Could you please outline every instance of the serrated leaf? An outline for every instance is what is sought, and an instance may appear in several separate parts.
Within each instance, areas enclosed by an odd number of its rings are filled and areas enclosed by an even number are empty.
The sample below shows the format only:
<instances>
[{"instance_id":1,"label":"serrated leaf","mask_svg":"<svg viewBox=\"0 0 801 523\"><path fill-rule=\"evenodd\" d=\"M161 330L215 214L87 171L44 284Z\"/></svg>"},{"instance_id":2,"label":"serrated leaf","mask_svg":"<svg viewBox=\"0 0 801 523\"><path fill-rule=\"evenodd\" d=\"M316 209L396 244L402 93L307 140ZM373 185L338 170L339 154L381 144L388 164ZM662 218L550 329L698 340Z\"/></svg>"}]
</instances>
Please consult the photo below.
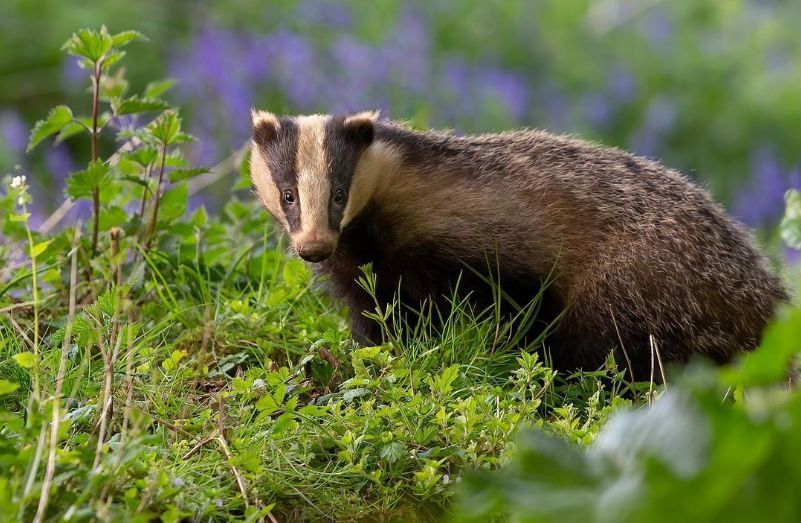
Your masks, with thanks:
<instances>
[{"instance_id":1,"label":"serrated leaf","mask_svg":"<svg viewBox=\"0 0 801 523\"><path fill-rule=\"evenodd\" d=\"M371 394L372 390L365 388L356 388L346 391L343 395L343 399L346 403L350 403L355 399L366 395Z\"/></svg>"},{"instance_id":2,"label":"serrated leaf","mask_svg":"<svg viewBox=\"0 0 801 523\"><path fill-rule=\"evenodd\" d=\"M124 100L117 101L113 104L116 115L134 114L165 109L169 107L167 103L162 100L154 98L140 98L136 95Z\"/></svg>"},{"instance_id":3,"label":"serrated leaf","mask_svg":"<svg viewBox=\"0 0 801 523\"><path fill-rule=\"evenodd\" d=\"M95 187L104 187L110 180L109 174L110 170L110 166L106 163L98 160L90 163L89 167L86 170L73 173L69 176L66 182L66 194L72 198L75 199L91 196L92 192Z\"/></svg>"},{"instance_id":4,"label":"serrated leaf","mask_svg":"<svg viewBox=\"0 0 801 523\"><path fill-rule=\"evenodd\" d=\"M19 384L15 383L9 381L4 379L0 379L0 395L4 395L13 392L19 388Z\"/></svg>"},{"instance_id":5,"label":"serrated leaf","mask_svg":"<svg viewBox=\"0 0 801 523\"><path fill-rule=\"evenodd\" d=\"M147 182L143 179L139 177L130 175L127 175L119 177L120 180L130 182L141 186L146 187L148 186Z\"/></svg>"},{"instance_id":6,"label":"serrated leaf","mask_svg":"<svg viewBox=\"0 0 801 523\"><path fill-rule=\"evenodd\" d=\"M168 176L170 181L174 183L184 180L190 179L195 177L209 172L209 169L201 167L200 168L182 169L177 169L170 172Z\"/></svg>"},{"instance_id":7,"label":"serrated leaf","mask_svg":"<svg viewBox=\"0 0 801 523\"><path fill-rule=\"evenodd\" d=\"M182 217L186 211L188 202L188 187L185 182L178 184L173 188L164 193L161 198L160 209L158 218L160 222L168 222Z\"/></svg>"},{"instance_id":8,"label":"serrated leaf","mask_svg":"<svg viewBox=\"0 0 801 523\"><path fill-rule=\"evenodd\" d=\"M263 411L269 414L279 409L280 407L275 400L271 395L268 394L263 396L256 402L255 406L258 410Z\"/></svg>"},{"instance_id":9,"label":"serrated leaf","mask_svg":"<svg viewBox=\"0 0 801 523\"><path fill-rule=\"evenodd\" d=\"M172 79L166 79L160 81L152 82L147 85L144 91L144 98L150 98L157 97L172 88L176 83L176 81Z\"/></svg>"},{"instance_id":10,"label":"serrated leaf","mask_svg":"<svg viewBox=\"0 0 801 523\"><path fill-rule=\"evenodd\" d=\"M406 446L397 441L391 441L380 448L380 457L390 463L394 463L403 457L406 453Z\"/></svg>"},{"instance_id":11,"label":"serrated leaf","mask_svg":"<svg viewBox=\"0 0 801 523\"><path fill-rule=\"evenodd\" d=\"M37 122L31 132L27 149L28 153L30 151L44 139L60 131L66 126L72 122L73 118L72 112L69 107L62 105L58 105L52 109L46 118Z\"/></svg>"},{"instance_id":12,"label":"serrated leaf","mask_svg":"<svg viewBox=\"0 0 801 523\"><path fill-rule=\"evenodd\" d=\"M147 126L150 133L156 140L162 144L170 145L175 142L181 133L181 121L174 110L166 110Z\"/></svg>"},{"instance_id":13,"label":"serrated leaf","mask_svg":"<svg viewBox=\"0 0 801 523\"><path fill-rule=\"evenodd\" d=\"M102 61L103 67L107 70L117 63L126 55L126 51L114 49L111 49L105 56Z\"/></svg>"},{"instance_id":14,"label":"serrated leaf","mask_svg":"<svg viewBox=\"0 0 801 523\"><path fill-rule=\"evenodd\" d=\"M47 248L52 242L54 240L48 240L35 244L32 249L31 254L34 258L44 253Z\"/></svg>"},{"instance_id":15,"label":"serrated leaf","mask_svg":"<svg viewBox=\"0 0 801 523\"><path fill-rule=\"evenodd\" d=\"M111 37L113 46L118 47L124 46L136 40L148 41L148 39L146 36L138 31L132 30L127 30L116 34Z\"/></svg>"},{"instance_id":16,"label":"serrated leaf","mask_svg":"<svg viewBox=\"0 0 801 523\"><path fill-rule=\"evenodd\" d=\"M33 368L36 364L36 358L33 352L27 351L13 355L13 360L20 366L24 368L29 369Z\"/></svg>"},{"instance_id":17,"label":"serrated leaf","mask_svg":"<svg viewBox=\"0 0 801 523\"><path fill-rule=\"evenodd\" d=\"M73 121L68 124L61 129L58 133L55 139L55 143L57 144L62 142L69 138L86 130L86 129L77 122Z\"/></svg>"},{"instance_id":18,"label":"serrated leaf","mask_svg":"<svg viewBox=\"0 0 801 523\"><path fill-rule=\"evenodd\" d=\"M83 29L79 30L75 33L63 44L61 49L75 56L81 57L92 62L97 62L112 48L113 40L104 26L100 31L89 29Z\"/></svg>"}]
</instances>

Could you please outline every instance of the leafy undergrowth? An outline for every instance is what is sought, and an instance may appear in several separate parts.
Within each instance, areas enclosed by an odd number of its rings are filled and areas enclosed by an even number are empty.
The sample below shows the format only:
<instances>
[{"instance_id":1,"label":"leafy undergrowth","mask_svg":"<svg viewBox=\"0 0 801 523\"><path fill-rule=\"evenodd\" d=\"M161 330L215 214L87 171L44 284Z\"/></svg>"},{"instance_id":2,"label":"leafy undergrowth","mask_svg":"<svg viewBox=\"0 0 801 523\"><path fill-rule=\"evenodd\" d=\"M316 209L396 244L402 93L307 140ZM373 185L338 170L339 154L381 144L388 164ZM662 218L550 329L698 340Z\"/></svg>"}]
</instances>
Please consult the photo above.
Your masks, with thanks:
<instances>
[{"instance_id":1,"label":"leafy undergrowth","mask_svg":"<svg viewBox=\"0 0 801 523\"><path fill-rule=\"evenodd\" d=\"M680 388L646 409L662 389L631 387L611 359L603 369L567 377L556 375L531 352L520 350L520 325L530 321L536 302L504 322L493 309L478 312L456 300L443 328L434 333L429 316L400 330L380 346L360 347L352 342L341 310L327 301L306 266L286 255L264 211L237 193L249 187L246 164L238 153L211 170L190 166L179 146L193 138L182 131L179 111L160 98L171 82L152 82L141 95L132 95L120 68L121 48L143 37L134 31L112 35L104 29L79 31L64 46L90 73L92 112L82 117L66 106L56 107L31 133L30 148L54 136L57 141L85 136L91 159L86 169L68 177L67 196L92 204L89 223L62 223L57 233L30 227L28 172L6 177L0 187L0 418L0 520L68 521L98 520L177 521L436 520L453 517L620 521L663 508L672 496L708 485L722 485L718 500L741 493L729 486L748 480L768 458L785 463L794 447L771 446L745 400L749 381L777 381L794 346L784 344L780 356L757 352L747 372L727 374L739 411L722 403L712 386ZM222 177L241 165L232 196L219 216L209 216L202 206L189 213L189 196L207 184L203 176ZM774 441L797 433L796 400L775 408L794 429L774 434ZM801 340L794 322L777 324L775 338ZM727 483L711 481L741 456L743 464ZM371 312L376 321L388 323L398 311L391 307ZM605 423L621 407L633 408L633 414ZM699 437L688 428L698 421L709 429ZM361 283L370 290L373 277L367 267ZM676 476L697 478L686 485L674 482ZM467 496L460 506L454 501L461 490ZM666 427L663 418L685 423ZM666 440L680 448L661 449ZM662 431L662 439L645 436Z\"/></svg>"}]
</instances>

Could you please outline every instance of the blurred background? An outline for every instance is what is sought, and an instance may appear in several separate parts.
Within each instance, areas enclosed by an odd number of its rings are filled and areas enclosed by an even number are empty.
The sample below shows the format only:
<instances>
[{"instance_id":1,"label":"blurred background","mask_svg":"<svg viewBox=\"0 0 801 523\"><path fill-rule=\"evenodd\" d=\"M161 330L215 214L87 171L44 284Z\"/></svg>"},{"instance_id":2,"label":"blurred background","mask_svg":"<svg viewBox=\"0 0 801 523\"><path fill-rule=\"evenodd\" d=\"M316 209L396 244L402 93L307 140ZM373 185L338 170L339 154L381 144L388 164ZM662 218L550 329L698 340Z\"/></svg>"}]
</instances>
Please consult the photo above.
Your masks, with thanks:
<instances>
[{"instance_id":1,"label":"blurred background","mask_svg":"<svg viewBox=\"0 0 801 523\"><path fill-rule=\"evenodd\" d=\"M213 165L239 147L249 134L249 108L254 105L281 113L337 112L379 107L388 117L413 121L415 125L452 128L463 134L525 126L575 134L657 159L690 175L709 188L734 215L761 232L768 243L784 208L783 195L789 187L801 187L801 7L799 0L541 0L537 1L455 0L340 2L325 0L243 1L2 0L0 12L0 173L11 172L18 164L32 179L39 219L61 202L65 175L85 164L87 147L78 139L28 155L24 154L29 128L55 104L65 103L88 112L87 73L58 49L75 29L106 24L112 32L136 28L151 40L128 47L127 73L134 94L154 79L171 78L178 82L166 99L181 105L186 127L200 139L188 153L198 165ZM203 197L209 205L230 195L230 183L207 190Z\"/></svg>"}]
</instances>

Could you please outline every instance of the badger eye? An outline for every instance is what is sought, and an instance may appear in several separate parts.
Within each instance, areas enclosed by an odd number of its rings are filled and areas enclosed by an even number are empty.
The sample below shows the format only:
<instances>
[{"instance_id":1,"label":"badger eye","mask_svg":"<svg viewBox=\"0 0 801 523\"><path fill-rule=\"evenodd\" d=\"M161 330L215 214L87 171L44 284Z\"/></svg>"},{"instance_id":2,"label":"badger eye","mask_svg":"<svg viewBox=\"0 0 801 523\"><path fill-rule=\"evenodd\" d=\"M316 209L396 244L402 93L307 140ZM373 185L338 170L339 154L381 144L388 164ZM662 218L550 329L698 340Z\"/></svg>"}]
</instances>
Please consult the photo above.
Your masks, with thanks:
<instances>
[{"instance_id":1,"label":"badger eye","mask_svg":"<svg viewBox=\"0 0 801 523\"><path fill-rule=\"evenodd\" d=\"M334 202L337 204L342 204L344 201L345 197L343 189L339 189L335 192L334 197Z\"/></svg>"},{"instance_id":2,"label":"badger eye","mask_svg":"<svg viewBox=\"0 0 801 523\"><path fill-rule=\"evenodd\" d=\"M290 204L292 204L295 202L295 198L293 193L291 192L293 191L286 190L288 191L284 191L283 196L284 201Z\"/></svg>"}]
</instances>

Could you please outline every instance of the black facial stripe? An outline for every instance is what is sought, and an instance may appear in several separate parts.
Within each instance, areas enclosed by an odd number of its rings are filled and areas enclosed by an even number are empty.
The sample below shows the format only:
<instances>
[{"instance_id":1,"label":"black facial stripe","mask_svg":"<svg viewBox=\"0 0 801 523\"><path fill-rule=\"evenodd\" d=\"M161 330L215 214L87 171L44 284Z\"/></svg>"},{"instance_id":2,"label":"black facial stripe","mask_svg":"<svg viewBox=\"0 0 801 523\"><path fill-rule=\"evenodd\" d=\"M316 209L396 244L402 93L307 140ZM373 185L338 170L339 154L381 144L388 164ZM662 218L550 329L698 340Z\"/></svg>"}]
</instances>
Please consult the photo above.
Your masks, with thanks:
<instances>
[{"instance_id":1,"label":"black facial stripe","mask_svg":"<svg viewBox=\"0 0 801 523\"><path fill-rule=\"evenodd\" d=\"M333 116L326 122L324 138L324 148L329 167L327 175L330 183L331 195L329 202L329 228L334 231L339 231L345 208L349 195L352 177L359 159L366 147L363 143L348 138L345 131L344 121L346 117L340 116ZM342 190L344 194L344 199L341 205L335 203L334 198L338 190Z\"/></svg>"},{"instance_id":2,"label":"black facial stripe","mask_svg":"<svg viewBox=\"0 0 801 523\"><path fill-rule=\"evenodd\" d=\"M280 194L281 204L290 232L297 232L301 226L301 215L300 202L297 192L298 177L296 160L298 151L299 127L294 120L282 117L278 131L274 138L256 128L254 132L254 136L265 158L275 184ZM293 204L286 202L283 195L288 190L292 192L295 200ZM261 137L269 138L261 141Z\"/></svg>"}]
</instances>

